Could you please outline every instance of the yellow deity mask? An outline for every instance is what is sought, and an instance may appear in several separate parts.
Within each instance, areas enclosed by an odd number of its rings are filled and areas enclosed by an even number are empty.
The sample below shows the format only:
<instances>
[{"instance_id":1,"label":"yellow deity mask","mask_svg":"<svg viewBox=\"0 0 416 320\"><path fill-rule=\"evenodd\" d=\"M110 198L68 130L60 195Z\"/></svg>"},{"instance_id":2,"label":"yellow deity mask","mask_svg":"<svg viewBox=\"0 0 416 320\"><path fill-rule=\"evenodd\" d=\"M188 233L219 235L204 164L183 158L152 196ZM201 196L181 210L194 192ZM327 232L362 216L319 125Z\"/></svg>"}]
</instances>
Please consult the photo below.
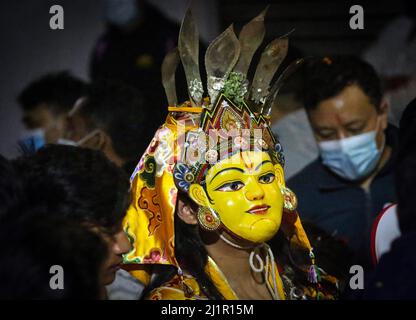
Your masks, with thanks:
<instances>
[{"instance_id":1,"label":"yellow deity mask","mask_svg":"<svg viewBox=\"0 0 416 320\"><path fill-rule=\"evenodd\" d=\"M217 163L208 170L205 179L206 183L205 187L197 184L191 184L189 192L190 197L201 206L211 208L218 214L224 229L241 238L256 243L261 243L271 239L279 229L282 217L284 199L281 192L281 188L284 184L283 170L280 164L273 164L270 156L267 152L253 151L243 151Z\"/></svg>"},{"instance_id":2,"label":"yellow deity mask","mask_svg":"<svg viewBox=\"0 0 416 320\"><path fill-rule=\"evenodd\" d=\"M238 38L231 26L212 42L205 53L206 85L202 85L198 61L199 54L197 26L189 10L182 23L177 48L167 55L162 65L162 81L168 101L168 116L143 155L131 178L132 201L124 222L124 228L132 244L132 251L124 256L124 261L135 276L147 284L150 278L148 265L159 264L178 266L175 254L175 213L177 205L178 192L185 193L202 208L212 211L217 216L220 228L232 236L256 243L262 243L272 238L280 228L292 242L308 249L310 245L302 227L294 206L287 207L289 195L284 182L284 157L281 145L270 129L270 114L275 99L284 80L293 72L300 62L292 63L272 85L272 80L288 49L288 37L279 37L268 44L263 51L252 80L248 79L247 75L252 58L262 42L264 35L264 11L242 28ZM175 87L175 72L180 61L186 74L189 101L178 105ZM209 92L207 96L204 91L205 86Z\"/></svg>"}]
</instances>

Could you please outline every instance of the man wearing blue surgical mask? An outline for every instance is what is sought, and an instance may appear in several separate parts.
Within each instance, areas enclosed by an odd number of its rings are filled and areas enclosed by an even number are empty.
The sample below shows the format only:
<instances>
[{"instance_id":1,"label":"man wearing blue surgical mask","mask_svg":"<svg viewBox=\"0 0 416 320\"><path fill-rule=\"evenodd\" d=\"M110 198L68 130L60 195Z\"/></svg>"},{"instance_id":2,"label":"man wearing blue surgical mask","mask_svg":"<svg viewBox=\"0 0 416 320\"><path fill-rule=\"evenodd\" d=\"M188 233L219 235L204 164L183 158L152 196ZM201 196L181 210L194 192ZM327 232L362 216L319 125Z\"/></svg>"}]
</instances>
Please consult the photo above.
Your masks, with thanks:
<instances>
[{"instance_id":1,"label":"man wearing blue surgical mask","mask_svg":"<svg viewBox=\"0 0 416 320\"><path fill-rule=\"evenodd\" d=\"M26 131L19 140L18 144L23 153L30 154L34 153L47 144L66 144L67 116L77 99L85 94L88 86L81 80L73 76L65 71L60 72L49 73L31 82L22 90L17 99L23 114L22 121L25 126Z\"/></svg>"},{"instance_id":2,"label":"man wearing blue surgical mask","mask_svg":"<svg viewBox=\"0 0 416 320\"><path fill-rule=\"evenodd\" d=\"M397 129L387 123L388 106L382 99L380 80L372 67L359 59L351 56L334 56L310 61L305 67L305 81L304 104L317 144L320 156L287 182L299 197L299 213L303 219L314 223L348 244L355 253L357 264L370 267L370 231L373 220L385 205L396 200L393 178L393 170L398 136Z\"/></svg>"}]
</instances>

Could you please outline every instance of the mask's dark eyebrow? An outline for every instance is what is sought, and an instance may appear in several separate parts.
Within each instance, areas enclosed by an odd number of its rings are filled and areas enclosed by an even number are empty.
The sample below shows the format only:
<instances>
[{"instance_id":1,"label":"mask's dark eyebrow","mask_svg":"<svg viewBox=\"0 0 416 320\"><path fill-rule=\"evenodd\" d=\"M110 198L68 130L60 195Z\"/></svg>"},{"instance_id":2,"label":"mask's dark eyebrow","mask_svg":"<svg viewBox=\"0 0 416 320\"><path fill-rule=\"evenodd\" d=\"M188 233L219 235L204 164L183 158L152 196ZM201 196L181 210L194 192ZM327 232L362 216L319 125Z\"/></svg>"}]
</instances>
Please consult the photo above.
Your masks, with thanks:
<instances>
[{"instance_id":1,"label":"mask's dark eyebrow","mask_svg":"<svg viewBox=\"0 0 416 320\"><path fill-rule=\"evenodd\" d=\"M269 160L266 160L264 161L258 165L255 169L256 172L261 166L262 166L267 163L273 163Z\"/></svg>"},{"instance_id":2,"label":"mask's dark eyebrow","mask_svg":"<svg viewBox=\"0 0 416 320\"><path fill-rule=\"evenodd\" d=\"M223 172L231 170L236 170L242 173L244 173L244 170L240 169L242 168L232 167L228 167L230 168L226 168L222 170L221 170L215 174L213 178L210 181L210 183L214 180L216 176Z\"/></svg>"}]
</instances>

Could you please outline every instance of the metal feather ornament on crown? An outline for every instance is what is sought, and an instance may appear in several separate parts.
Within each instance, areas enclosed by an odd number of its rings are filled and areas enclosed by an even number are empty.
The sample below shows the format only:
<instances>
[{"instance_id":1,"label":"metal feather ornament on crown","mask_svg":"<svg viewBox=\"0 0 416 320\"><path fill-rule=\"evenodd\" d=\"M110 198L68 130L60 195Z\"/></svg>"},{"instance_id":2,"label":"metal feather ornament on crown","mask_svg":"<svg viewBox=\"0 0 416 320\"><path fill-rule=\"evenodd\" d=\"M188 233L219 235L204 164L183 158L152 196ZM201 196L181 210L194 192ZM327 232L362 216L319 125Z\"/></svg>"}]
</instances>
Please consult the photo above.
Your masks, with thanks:
<instances>
[{"instance_id":1,"label":"metal feather ornament on crown","mask_svg":"<svg viewBox=\"0 0 416 320\"><path fill-rule=\"evenodd\" d=\"M265 30L264 23L267 8L241 29L238 39L232 25L228 28L209 45L205 55L205 66L207 74L208 97L202 100L203 88L199 72L198 51L199 46L198 42L199 36L196 24L189 9L186 14L182 23L179 38L179 47L166 57L162 71L162 77L171 112L200 112L199 129L187 133L184 146L175 169L175 178L180 189L186 192L192 182L203 183L205 174L212 164L229 157L242 150L259 150L268 152L274 162L284 166L283 147L270 130L270 119L271 107L283 81L301 65L302 60L294 61L282 74L272 86L271 83L274 75L287 53L288 47L288 40L286 36L273 40L263 51L252 82L247 79L247 73L254 55L264 39ZM187 79L190 104L177 106L174 79L174 75L179 59L182 61ZM192 142L196 140L203 142L198 144ZM186 179L193 176L194 180Z\"/></svg>"},{"instance_id":2,"label":"metal feather ornament on crown","mask_svg":"<svg viewBox=\"0 0 416 320\"><path fill-rule=\"evenodd\" d=\"M204 93L199 70L199 35L197 26L189 9L186 13L181 26L178 48L167 55L162 67L162 78L169 104L169 111L173 114L192 114L197 121L195 129L185 131L183 141L173 169L173 175L176 187L183 192L189 193L191 184L206 185L205 177L210 168L242 152L263 152L269 154L272 164L277 164L284 168L285 161L282 146L273 134L270 127L271 108L283 82L303 63L302 59L295 61L272 83L272 79L287 53L288 47L288 39L286 35L273 40L266 47L262 53L252 80L247 79L247 73L255 53L263 41L265 33L264 19L267 8L243 27L237 38L231 25L209 45L205 54L205 67L207 75L207 86L208 96L203 98ZM190 101L178 106L176 97L174 76L179 60L183 65L186 76ZM296 211L297 201L295 194L283 185L279 190L285 199L284 204L285 210L292 212Z\"/></svg>"}]
</instances>

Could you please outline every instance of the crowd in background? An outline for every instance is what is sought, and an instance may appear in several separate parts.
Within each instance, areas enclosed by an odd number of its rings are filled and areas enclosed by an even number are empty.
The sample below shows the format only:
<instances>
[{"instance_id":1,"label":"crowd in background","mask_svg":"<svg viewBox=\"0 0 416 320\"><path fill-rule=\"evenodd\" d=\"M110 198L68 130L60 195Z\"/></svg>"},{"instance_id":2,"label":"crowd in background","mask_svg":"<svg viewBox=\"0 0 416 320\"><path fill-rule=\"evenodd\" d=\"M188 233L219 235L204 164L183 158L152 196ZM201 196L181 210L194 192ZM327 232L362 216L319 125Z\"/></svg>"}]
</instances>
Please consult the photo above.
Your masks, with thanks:
<instances>
[{"instance_id":1,"label":"crowd in background","mask_svg":"<svg viewBox=\"0 0 416 320\"><path fill-rule=\"evenodd\" d=\"M140 299L143 286L122 270L123 255L131 250L129 241L122 229L122 222L129 204L129 178L158 127L163 123L167 110L160 78L160 66L166 53L176 46L179 27L150 5L138 1L127 11L114 13L106 31L93 48L89 84L66 71L57 70L22 85L22 90L17 98L28 134L17 142L22 154L15 159L0 158L0 299ZM413 252L416 241L416 213L412 202L416 180L416 101L414 56L416 44L414 16L409 14L393 23L408 26L407 39L402 39L399 60L395 65L395 71L387 69L385 60L392 61L391 55L384 59L376 51L386 51L386 38L404 28L390 26L364 57L327 55L305 59L304 65L290 81L275 104L272 116L273 130L279 137L285 151L287 185L297 194L299 205L298 210L321 267L340 280L342 296L349 299L399 298L410 299L416 297L413 289L416 283L416 259ZM361 265L366 272L365 289L357 292L349 289L350 269L354 265ZM54 290L50 288L51 265L62 265L65 270L65 290ZM180 100L186 100L184 75L180 70L177 81ZM152 41L145 43L141 40L147 33L152 33ZM302 57L309 54L297 52L286 59Z\"/></svg>"}]
</instances>

